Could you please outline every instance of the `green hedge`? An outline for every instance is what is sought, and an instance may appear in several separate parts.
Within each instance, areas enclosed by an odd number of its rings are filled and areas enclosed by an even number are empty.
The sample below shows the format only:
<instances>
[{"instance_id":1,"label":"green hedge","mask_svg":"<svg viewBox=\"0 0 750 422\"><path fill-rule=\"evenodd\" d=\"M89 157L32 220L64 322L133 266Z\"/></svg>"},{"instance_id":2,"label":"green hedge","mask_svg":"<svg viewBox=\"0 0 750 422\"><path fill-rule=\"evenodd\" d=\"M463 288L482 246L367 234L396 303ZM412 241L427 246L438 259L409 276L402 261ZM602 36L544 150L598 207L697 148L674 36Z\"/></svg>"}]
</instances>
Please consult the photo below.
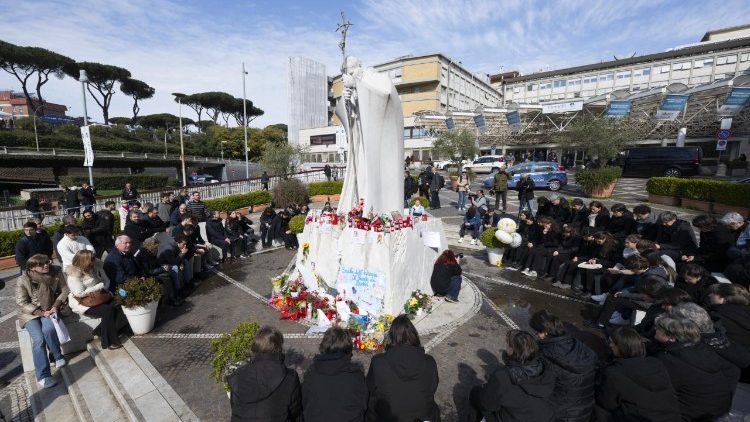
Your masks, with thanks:
<instances>
[{"instance_id":1,"label":"green hedge","mask_svg":"<svg viewBox=\"0 0 750 422\"><path fill-rule=\"evenodd\" d=\"M209 210L230 211L253 205L257 205L270 203L273 199L269 191L254 191L246 194L237 194L219 198L206 200L204 201Z\"/></svg>"},{"instance_id":2,"label":"green hedge","mask_svg":"<svg viewBox=\"0 0 750 422\"><path fill-rule=\"evenodd\" d=\"M646 189L650 194L667 196L680 197L696 200L712 202L734 206L741 206L745 207L750 205L750 184L734 183L709 179L684 179L668 177L653 177L648 180Z\"/></svg>"},{"instance_id":3,"label":"green hedge","mask_svg":"<svg viewBox=\"0 0 750 422\"><path fill-rule=\"evenodd\" d=\"M291 218L289 222L288 226L291 232L295 234L301 233L304 231L305 221L306 215L298 214Z\"/></svg>"},{"instance_id":4,"label":"green hedge","mask_svg":"<svg viewBox=\"0 0 750 422\"><path fill-rule=\"evenodd\" d=\"M579 171L575 175L575 180L585 194L589 194L597 189L606 186L620 178L623 170L619 167L613 166L607 166L607 167L587 169Z\"/></svg>"},{"instance_id":5,"label":"green hedge","mask_svg":"<svg viewBox=\"0 0 750 422\"><path fill-rule=\"evenodd\" d=\"M136 189L143 190L156 189L174 185L174 179L170 180L169 176L160 175L128 174L126 175L120 175L98 176L95 181L96 187L100 189L123 189L126 183L131 183ZM64 186L80 186L89 180L87 176L60 176L60 184Z\"/></svg>"},{"instance_id":6,"label":"green hedge","mask_svg":"<svg viewBox=\"0 0 750 422\"><path fill-rule=\"evenodd\" d=\"M321 195L331 195L340 194L342 190L343 184L343 179L338 181L313 182L308 184L308 190L310 196Z\"/></svg>"},{"instance_id":7,"label":"green hedge","mask_svg":"<svg viewBox=\"0 0 750 422\"><path fill-rule=\"evenodd\" d=\"M429 202L428 198L422 196L418 197L409 199L408 203L410 207L414 206L415 203L418 198L420 200L420 204L424 207L429 207Z\"/></svg>"}]
</instances>

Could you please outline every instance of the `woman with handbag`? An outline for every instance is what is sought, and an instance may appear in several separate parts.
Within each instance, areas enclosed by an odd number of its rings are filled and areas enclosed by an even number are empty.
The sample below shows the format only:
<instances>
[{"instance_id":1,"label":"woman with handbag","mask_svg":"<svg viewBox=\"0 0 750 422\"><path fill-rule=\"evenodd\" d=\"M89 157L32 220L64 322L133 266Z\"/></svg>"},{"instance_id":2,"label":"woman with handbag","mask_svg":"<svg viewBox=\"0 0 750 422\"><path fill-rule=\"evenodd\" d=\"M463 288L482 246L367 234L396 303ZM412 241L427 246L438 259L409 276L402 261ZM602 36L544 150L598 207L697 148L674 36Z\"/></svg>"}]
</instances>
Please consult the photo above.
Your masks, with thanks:
<instances>
[{"instance_id":1,"label":"woman with handbag","mask_svg":"<svg viewBox=\"0 0 750 422\"><path fill-rule=\"evenodd\" d=\"M60 267L51 265L50 259L47 255L37 254L30 257L26 263L26 270L19 278L16 285L15 297L18 308L18 320L22 327L26 329L32 339L32 353L37 383L43 388L51 388L58 383L51 375L50 366L47 350L49 350L55 360L55 367L60 368L66 364L60 348L60 342L51 316L60 312L69 291Z\"/></svg>"},{"instance_id":2,"label":"woman with handbag","mask_svg":"<svg viewBox=\"0 0 750 422\"><path fill-rule=\"evenodd\" d=\"M104 271L102 261L96 259L93 252L86 250L81 250L73 257L72 264L65 269L70 292L68 299L71 309L78 314L101 318L100 331L101 348L113 350L121 348L116 328L125 324L124 315L119 307L115 305L113 298L109 290L110 281Z\"/></svg>"},{"instance_id":3,"label":"woman with handbag","mask_svg":"<svg viewBox=\"0 0 750 422\"><path fill-rule=\"evenodd\" d=\"M466 170L462 170L459 177L457 181L456 192L458 192L458 198L457 205L458 211L465 211L466 201L471 181L468 176Z\"/></svg>"}]
</instances>

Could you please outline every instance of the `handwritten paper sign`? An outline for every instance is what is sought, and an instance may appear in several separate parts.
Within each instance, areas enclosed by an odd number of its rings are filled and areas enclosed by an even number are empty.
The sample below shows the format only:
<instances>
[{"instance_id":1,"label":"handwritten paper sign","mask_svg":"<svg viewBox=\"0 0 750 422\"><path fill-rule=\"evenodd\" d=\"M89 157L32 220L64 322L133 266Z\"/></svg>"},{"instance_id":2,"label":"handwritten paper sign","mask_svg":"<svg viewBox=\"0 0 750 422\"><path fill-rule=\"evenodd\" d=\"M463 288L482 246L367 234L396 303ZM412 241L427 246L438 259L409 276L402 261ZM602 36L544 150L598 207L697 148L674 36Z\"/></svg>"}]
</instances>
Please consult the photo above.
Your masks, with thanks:
<instances>
[{"instance_id":1,"label":"handwritten paper sign","mask_svg":"<svg viewBox=\"0 0 750 422\"><path fill-rule=\"evenodd\" d=\"M383 312L385 291L385 280L383 274L365 269L346 266L342 266L340 270L337 282L337 290L340 292L345 292L347 298L354 300L358 304L361 313L366 312L375 315L379 315Z\"/></svg>"},{"instance_id":2,"label":"handwritten paper sign","mask_svg":"<svg viewBox=\"0 0 750 422\"><path fill-rule=\"evenodd\" d=\"M429 231L426 230L421 233L424 245L428 247L433 248L439 249L441 244L440 240L440 236L439 232Z\"/></svg>"}]
</instances>

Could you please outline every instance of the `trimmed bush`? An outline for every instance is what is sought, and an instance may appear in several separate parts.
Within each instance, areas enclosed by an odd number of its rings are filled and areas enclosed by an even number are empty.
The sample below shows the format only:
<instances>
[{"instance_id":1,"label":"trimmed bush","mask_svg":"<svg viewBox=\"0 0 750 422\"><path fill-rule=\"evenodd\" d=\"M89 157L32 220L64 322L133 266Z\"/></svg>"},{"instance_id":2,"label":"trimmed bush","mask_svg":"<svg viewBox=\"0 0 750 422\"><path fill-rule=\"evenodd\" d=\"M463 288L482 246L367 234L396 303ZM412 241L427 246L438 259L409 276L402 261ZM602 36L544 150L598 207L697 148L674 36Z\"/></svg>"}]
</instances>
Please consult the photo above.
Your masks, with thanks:
<instances>
[{"instance_id":1,"label":"trimmed bush","mask_svg":"<svg viewBox=\"0 0 750 422\"><path fill-rule=\"evenodd\" d=\"M313 182L308 184L309 196L321 195L331 195L340 194L342 190L343 186L343 179L338 181Z\"/></svg>"},{"instance_id":2,"label":"trimmed bush","mask_svg":"<svg viewBox=\"0 0 750 422\"><path fill-rule=\"evenodd\" d=\"M130 308L135 307L141 307L153 302L159 301L162 295L160 283L154 277L143 279L136 277L128 279L125 283L119 285L115 295L115 302L121 306Z\"/></svg>"},{"instance_id":3,"label":"trimmed bush","mask_svg":"<svg viewBox=\"0 0 750 422\"><path fill-rule=\"evenodd\" d=\"M683 196L684 186L687 181L689 180L672 177L652 177L647 182L646 189L648 193L656 195L679 197Z\"/></svg>"},{"instance_id":4,"label":"trimmed bush","mask_svg":"<svg viewBox=\"0 0 750 422\"><path fill-rule=\"evenodd\" d=\"M257 205L270 203L272 199L271 194L267 191L255 191L245 194L237 194L219 198L206 200L204 201L206 205L210 210L231 211L241 208Z\"/></svg>"},{"instance_id":5,"label":"trimmed bush","mask_svg":"<svg viewBox=\"0 0 750 422\"><path fill-rule=\"evenodd\" d=\"M5 257L15 255L15 244L24 235L23 228L18 230L6 231L0 231L0 257ZM51 238L54 233L61 225L60 223L49 225L45 225L45 229ZM116 221L116 227L119 232L119 223Z\"/></svg>"},{"instance_id":6,"label":"trimmed bush","mask_svg":"<svg viewBox=\"0 0 750 422\"><path fill-rule=\"evenodd\" d=\"M502 242L495 237L495 233L497 229L496 227L490 227L485 229L480 236L480 242L485 246L489 248L506 248L510 246Z\"/></svg>"},{"instance_id":7,"label":"trimmed bush","mask_svg":"<svg viewBox=\"0 0 750 422\"><path fill-rule=\"evenodd\" d=\"M290 205L293 204L303 205L309 203L309 195L307 186L304 183L297 179L288 179L280 182L273 189L273 203L276 208L285 208Z\"/></svg>"},{"instance_id":8,"label":"trimmed bush","mask_svg":"<svg viewBox=\"0 0 750 422\"><path fill-rule=\"evenodd\" d=\"M583 192L588 195L594 191L610 184L614 182L621 177L622 171L621 167L611 166L607 166L607 167L588 169L583 170L576 173L575 176L576 183L580 186Z\"/></svg>"},{"instance_id":9,"label":"trimmed bush","mask_svg":"<svg viewBox=\"0 0 750 422\"><path fill-rule=\"evenodd\" d=\"M411 207L414 206L415 203L417 199L419 199L422 206L424 207L428 207L429 205L429 200L425 197L421 196L419 197L410 199L408 203L410 208Z\"/></svg>"},{"instance_id":10,"label":"trimmed bush","mask_svg":"<svg viewBox=\"0 0 750 422\"><path fill-rule=\"evenodd\" d=\"M169 176L157 175L145 175L141 174L133 175L129 174L127 175L119 175L97 176L95 185L99 189L123 189L126 183L131 183L136 189L143 190L156 189L174 185L174 179L170 180ZM88 183L88 176L60 176L60 184L64 186L80 186L84 183Z\"/></svg>"},{"instance_id":11,"label":"trimmed bush","mask_svg":"<svg viewBox=\"0 0 750 422\"><path fill-rule=\"evenodd\" d=\"M238 324L229 332L223 333L221 337L210 341L210 346L214 356L211 363L211 378L217 382L222 384L225 391L229 391L229 386L226 382L226 377L238 367L243 364L250 358L250 347L255 336L260 328L258 324L254 322L246 321Z\"/></svg>"},{"instance_id":12,"label":"trimmed bush","mask_svg":"<svg viewBox=\"0 0 750 422\"><path fill-rule=\"evenodd\" d=\"M731 206L746 207L750 207L750 184L744 183L731 183L723 182L725 186L716 189L714 193L714 202Z\"/></svg>"},{"instance_id":13,"label":"trimmed bush","mask_svg":"<svg viewBox=\"0 0 750 422\"><path fill-rule=\"evenodd\" d=\"M300 214L294 216L290 219L288 227L290 231L294 234L298 234L303 232L305 223L305 216Z\"/></svg>"},{"instance_id":14,"label":"trimmed bush","mask_svg":"<svg viewBox=\"0 0 750 422\"><path fill-rule=\"evenodd\" d=\"M691 179L685 181L681 197L695 200L706 201L714 201L714 195L717 190L726 189L727 183L715 180L705 179Z\"/></svg>"}]
</instances>

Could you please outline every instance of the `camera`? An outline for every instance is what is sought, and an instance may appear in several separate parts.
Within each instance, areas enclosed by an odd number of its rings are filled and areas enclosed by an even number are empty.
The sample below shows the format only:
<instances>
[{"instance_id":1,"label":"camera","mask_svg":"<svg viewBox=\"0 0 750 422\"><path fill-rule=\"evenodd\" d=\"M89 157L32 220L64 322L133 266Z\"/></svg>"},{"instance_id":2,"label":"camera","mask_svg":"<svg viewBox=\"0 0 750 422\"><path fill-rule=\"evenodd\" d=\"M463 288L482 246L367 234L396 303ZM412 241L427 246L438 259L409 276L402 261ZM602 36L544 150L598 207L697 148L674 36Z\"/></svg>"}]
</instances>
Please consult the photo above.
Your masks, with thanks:
<instances>
[{"instance_id":1,"label":"camera","mask_svg":"<svg viewBox=\"0 0 750 422\"><path fill-rule=\"evenodd\" d=\"M457 257L462 259L464 258L464 254L463 253L459 253L458 255L457 253Z\"/></svg>"}]
</instances>

